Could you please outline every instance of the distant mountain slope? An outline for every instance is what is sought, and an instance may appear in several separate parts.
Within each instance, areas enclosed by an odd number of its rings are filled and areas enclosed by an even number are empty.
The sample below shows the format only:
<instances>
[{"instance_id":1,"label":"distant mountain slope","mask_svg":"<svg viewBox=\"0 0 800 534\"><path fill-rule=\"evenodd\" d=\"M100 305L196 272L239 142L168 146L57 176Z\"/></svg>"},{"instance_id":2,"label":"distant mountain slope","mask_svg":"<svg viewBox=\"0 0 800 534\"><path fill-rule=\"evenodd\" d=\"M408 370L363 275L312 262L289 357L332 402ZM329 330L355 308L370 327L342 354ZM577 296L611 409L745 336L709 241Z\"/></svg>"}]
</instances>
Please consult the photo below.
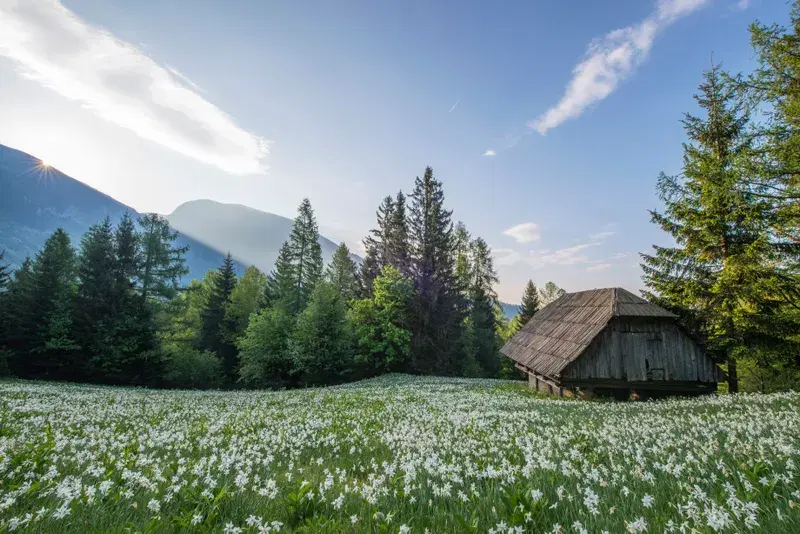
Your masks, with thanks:
<instances>
[{"instance_id":1,"label":"distant mountain slope","mask_svg":"<svg viewBox=\"0 0 800 534\"><path fill-rule=\"evenodd\" d=\"M288 239L291 232L293 221L288 218L241 205L221 203L211 200L203 199L186 202L177 207L167 218L172 226L182 234L202 241L213 248L222 251L230 251L233 256L243 263L255 265L267 273L273 268L281 245ZM319 240L325 265L329 262L338 245L321 235ZM359 261L358 256L353 256L354 260Z\"/></svg>"},{"instance_id":2,"label":"distant mountain slope","mask_svg":"<svg viewBox=\"0 0 800 534\"><path fill-rule=\"evenodd\" d=\"M500 302L500 305L503 310L504 314L507 319L511 319L519 313L520 307L519 305L506 303L504 302Z\"/></svg>"},{"instance_id":3,"label":"distant mountain slope","mask_svg":"<svg viewBox=\"0 0 800 534\"><path fill-rule=\"evenodd\" d=\"M56 228L62 227L72 238L73 245L77 250L82 234L93 224L100 221L108 214L115 223L127 210L135 217L139 215L136 210L55 169L42 166L40 159L0 144L0 250L6 249L5 260L18 267L28 255L33 257ZM183 234L178 241L181 246L189 246L187 261L190 271L186 280L196 277L202 277L207 270L218 267L223 258L223 253Z\"/></svg>"}]
</instances>

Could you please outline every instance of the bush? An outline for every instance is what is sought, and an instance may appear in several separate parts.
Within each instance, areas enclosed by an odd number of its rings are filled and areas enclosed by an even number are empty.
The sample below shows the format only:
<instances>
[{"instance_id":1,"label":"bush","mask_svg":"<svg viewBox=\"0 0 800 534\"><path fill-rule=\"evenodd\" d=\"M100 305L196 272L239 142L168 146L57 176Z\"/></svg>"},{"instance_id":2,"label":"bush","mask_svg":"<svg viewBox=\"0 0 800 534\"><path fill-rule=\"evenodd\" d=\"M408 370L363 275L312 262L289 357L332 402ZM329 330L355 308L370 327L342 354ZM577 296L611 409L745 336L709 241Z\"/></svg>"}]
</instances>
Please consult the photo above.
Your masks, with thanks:
<instances>
[{"instance_id":1,"label":"bush","mask_svg":"<svg viewBox=\"0 0 800 534\"><path fill-rule=\"evenodd\" d=\"M167 351L167 358L165 364L165 379L169 385L180 387L199 388L219 387L224 384L224 374L222 362L214 353L190 348L172 348Z\"/></svg>"}]
</instances>

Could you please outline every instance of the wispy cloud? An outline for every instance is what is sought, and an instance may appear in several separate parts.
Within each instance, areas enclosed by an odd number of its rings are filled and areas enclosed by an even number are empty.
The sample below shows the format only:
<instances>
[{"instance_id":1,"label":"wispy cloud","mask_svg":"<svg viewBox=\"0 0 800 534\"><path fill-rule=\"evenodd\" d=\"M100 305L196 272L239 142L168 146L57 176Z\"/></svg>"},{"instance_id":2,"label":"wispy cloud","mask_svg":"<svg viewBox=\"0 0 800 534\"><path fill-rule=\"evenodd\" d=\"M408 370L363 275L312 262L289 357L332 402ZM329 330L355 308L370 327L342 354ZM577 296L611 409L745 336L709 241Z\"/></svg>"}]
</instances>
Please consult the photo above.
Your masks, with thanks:
<instances>
[{"instance_id":1,"label":"wispy cloud","mask_svg":"<svg viewBox=\"0 0 800 534\"><path fill-rule=\"evenodd\" d=\"M588 272L595 272L604 270L609 268L612 267L612 264L606 263L599 263L590 266L586 268L587 273Z\"/></svg>"},{"instance_id":2,"label":"wispy cloud","mask_svg":"<svg viewBox=\"0 0 800 534\"><path fill-rule=\"evenodd\" d=\"M750 6L751 0L739 0L736 5L737 10L744 10L746 9Z\"/></svg>"},{"instance_id":3,"label":"wispy cloud","mask_svg":"<svg viewBox=\"0 0 800 534\"><path fill-rule=\"evenodd\" d=\"M201 162L212 165L232 174L263 173L269 145L268 141L243 129L227 114L201 96L199 88L173 68L161 66L135 46L119 39L107 31L90 25L55 0L5 0L0 3L0 54L16 62L22 75L82 105L103 119L132 131L137 135Z\"/></svg>"},{"instance_id":4,"label":"wispy cloud","mask_svg":"<svg viewBox=\"0 0 800 534\"><path fill-rule=\"evenodd\" d=\"M539 225L533 222L527 222L512 227L504 231L503 234L512 237L519 243L531 243L539 240L541 236Z\"/></svg>"},{"instance_id":5,"label":"wispy cloud","mask_svg":"<svg viewBox=\"0 0 800 534\"><path fill-rule=\"evenodd\" d=\"M573 75L560 101L528 125L543 135L549 130L578 117L590 106L606 98L647 59L656 36L681 17L688 15L708 3L709 0L659 0L655 10L652 14L637 24L612 31L603 37L595 40L589 46L585 58L573 68Z\"/></svg>"},{"instance_id":6,"label":"wispy cloud","mask_svg":"<svg viewBox=\"0 0 800 534\"><path fill-rule=\"evenodd\" d=\"M627 258L632 256L632 253L628 252L617 252L611 256L611 259L615 259L614 260Z\"/></svg>"},{"instance_id":7,"label":"wispy cloud","mask_svg":"<svg viewBox=\"0 0 800 534\"><path fill-rule=\"evenodd\" d=\"M589 263L589 258L584 251L593 246L600 245L594 242L592 243L586 243L553 251L547 249L536 251L531 251L529 256L524 260L534 268L539 268L551 265L559 265L566 266L587 263Z\"/></svg>"},{"instance_id":8,"label":"wispy cloud","mask_svg":"<svg viewBox=\"0 0 800 534\"><path fill-rule=\"evenodd\" d=\"M483 156L490 157L496 156L497 152L493 149L487 149L483 154Z\"/></svg>"},{"instance_id":9,"label":"wispy cloud","mask_svg":"<svg viewBox=\"0 0 800 534\"><path fill-rule=\"evenodd\" d=\"M602 241L616 234L616 232L612 231L604 231L595 233L589 235L589 238L593 241Z\"/></svg>"},{"instance_id":10,"label":"wispy cloud","mask_svg":"<svg viewBox=\"0 0 800 534\"><path fill-rule=\"evenodd\" d=\"M508 266L517 264L522 259L522 255L518 252L512 249L504 248L492 248L492 254L496 265L501 266Z\"/></svg>"},{"instance_id":11,"label":"wispy cloud","mask_svg":"<svg viewBox=\"0 0 800 534\"><path fill-rule=\"evenodd\" d=\"M458 105L460 101L460 99L458 99L453 105L450 109L448 113L452 113L455 110Z\"/></svg>"}]
</instances>

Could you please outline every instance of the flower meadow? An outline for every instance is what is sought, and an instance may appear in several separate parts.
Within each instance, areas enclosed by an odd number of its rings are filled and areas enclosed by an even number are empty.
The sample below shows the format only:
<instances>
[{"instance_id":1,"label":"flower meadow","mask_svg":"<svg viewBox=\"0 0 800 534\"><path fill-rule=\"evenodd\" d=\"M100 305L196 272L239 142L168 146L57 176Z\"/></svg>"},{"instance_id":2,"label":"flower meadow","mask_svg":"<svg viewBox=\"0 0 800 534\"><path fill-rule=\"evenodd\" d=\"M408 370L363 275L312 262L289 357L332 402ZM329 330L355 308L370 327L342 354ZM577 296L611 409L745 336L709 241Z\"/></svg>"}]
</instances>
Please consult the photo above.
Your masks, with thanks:
<instances>
[{"instance_id":1,"label":"flower meadow","mask_svg":"<svg viewBox=\"0 0 800 534\"><path fill-rule=\"evenodd\" d=\"M388 376L340 387L286 391L169 391L0 381L0 530L23 532L432 532L516 533L521 532L800 532L800 394L735 395L647 402L612 403L539 398L523 386L502 381Z\"/></svg>"}]
</instances>

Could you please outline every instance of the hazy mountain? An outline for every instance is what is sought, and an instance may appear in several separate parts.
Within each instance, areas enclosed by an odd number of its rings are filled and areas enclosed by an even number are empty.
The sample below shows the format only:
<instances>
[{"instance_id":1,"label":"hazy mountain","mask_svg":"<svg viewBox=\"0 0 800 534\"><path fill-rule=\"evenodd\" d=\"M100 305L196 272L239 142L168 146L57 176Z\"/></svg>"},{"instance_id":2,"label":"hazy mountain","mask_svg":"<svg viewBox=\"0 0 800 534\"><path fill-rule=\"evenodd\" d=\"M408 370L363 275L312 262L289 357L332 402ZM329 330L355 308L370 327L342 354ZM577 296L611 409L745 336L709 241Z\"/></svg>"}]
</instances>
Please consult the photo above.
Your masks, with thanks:
<instances>
[{"instance_id":1,"label":"hazy mountain","mask_svg":"<svg viewBox=\"0 0 800 534\"><path fill-rule=\"evenodd\" d=\"M89 186L50 167L44 167L38 158L0 144L0 250L6 250L5 260L18 267L28 255L34 257L54 230L60 227L70 234L74 247L78 248L81 236L90 226L108 215L116 223L126 210L135 217L139 215L137 211ZM181 234L178 243L190 247L186 257L190 271L185 280L202 277L207 270L217 268L228 251L237 259L239 271L251 263L266 271L271 269L280 246L290 233L292 223L289 219L242 206L222 204L207 200L200 200L182 204L168 217ZM326 263L337 246L332 241L322 237L320 241Z\"/></svg>"},{"instance_id":2,"label":"hazy mountain","mask_svg":"<svg viewBox=\"0 0 800 534\"><path fill-rule=\"evenodd\" d=\"M268 272L272 269L281 246L289 237L293 223L292 219L237 204L229 204L204 199L186 202L177 207L167 218L172 226L182 234L199 240L220 251L230 251L232 255L244 264L255 265L263 271ZM319 240L325 265L329 262L338 245L321 235ZM357 256L352 257L357 260Z\"/></svg>"},{"instance_id":3,"label":"hazy mountain","mask_svg":"<svg viewBox=\"0 0 800 534\"><path fill-rule=\"evenodd\" d=\"M500 302L500 305L503 310L504 314L507 319L511 319L519 313L520 307L519 305L506 303L504 302Z\"/></svg>"}]
</instances>

